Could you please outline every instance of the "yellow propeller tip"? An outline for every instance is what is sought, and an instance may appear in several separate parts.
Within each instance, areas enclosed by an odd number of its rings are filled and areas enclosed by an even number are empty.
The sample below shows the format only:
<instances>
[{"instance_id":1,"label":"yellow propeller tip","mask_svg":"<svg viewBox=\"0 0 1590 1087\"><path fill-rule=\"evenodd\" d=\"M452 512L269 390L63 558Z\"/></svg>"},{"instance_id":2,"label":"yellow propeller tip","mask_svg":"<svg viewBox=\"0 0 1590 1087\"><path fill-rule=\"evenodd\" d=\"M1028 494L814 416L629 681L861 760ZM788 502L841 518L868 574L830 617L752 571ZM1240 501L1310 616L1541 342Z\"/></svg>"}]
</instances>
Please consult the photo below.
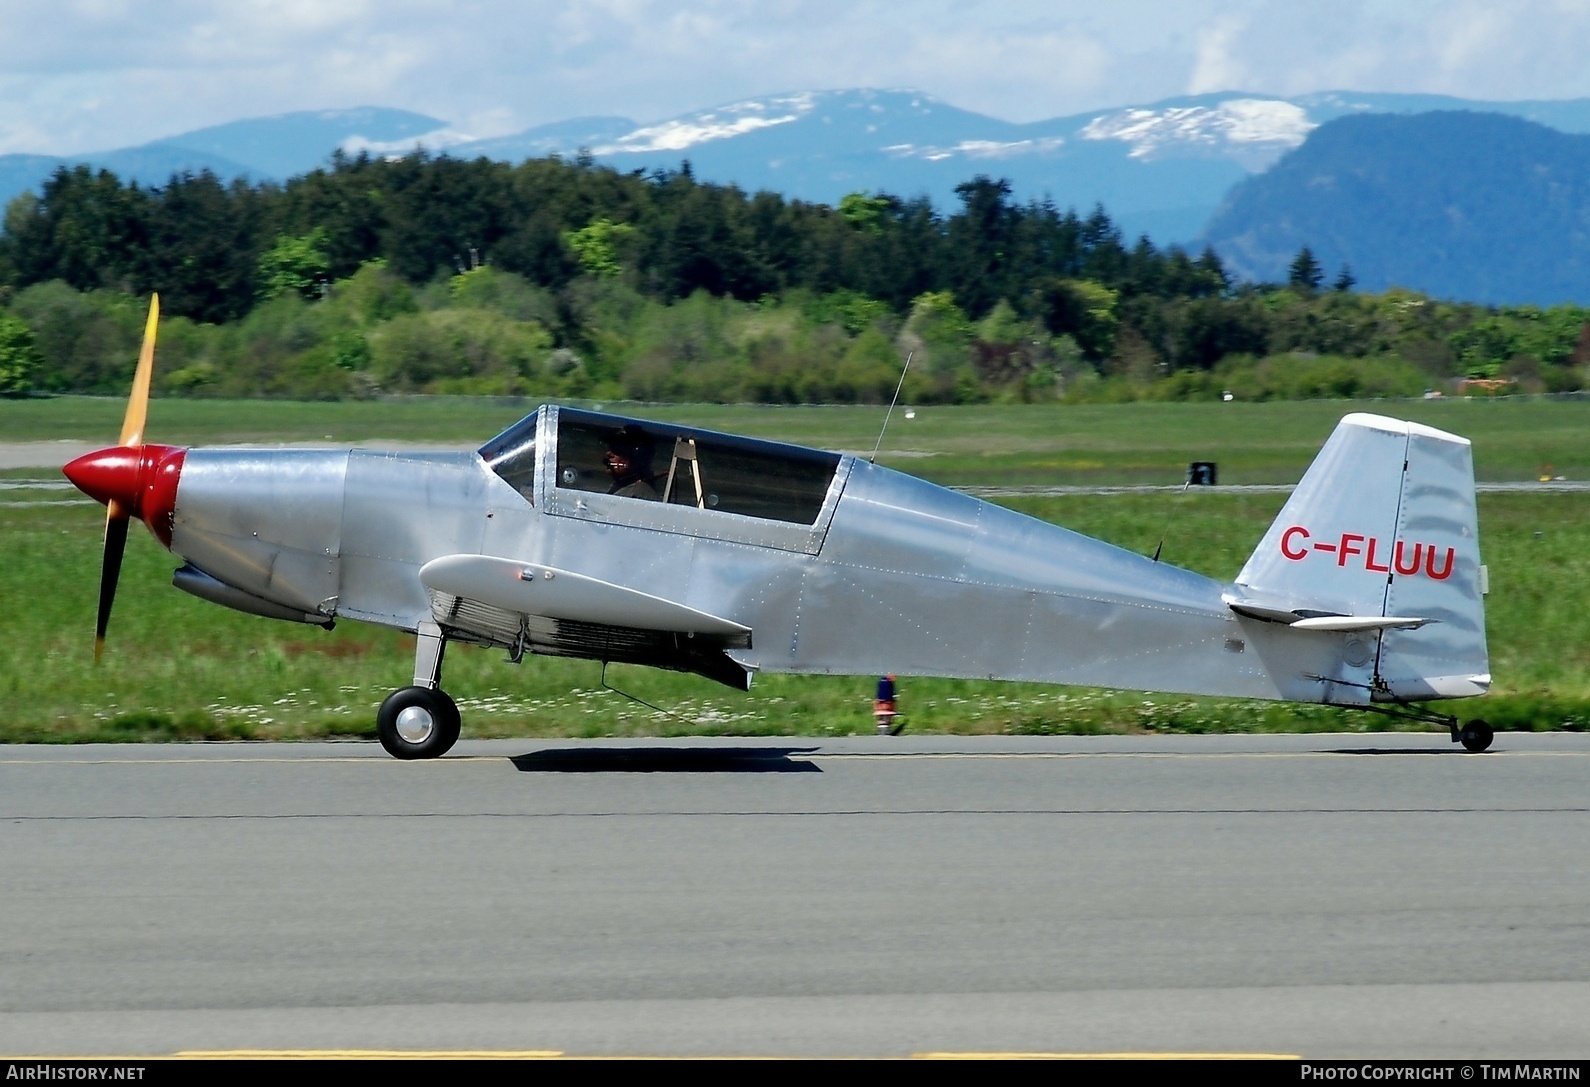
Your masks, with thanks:
<instances>
[{"instance_id":1,"label":"yellow propeller tip","mask_svg":"<svg viewBox=\"0 0 1590 1087\"><path fill-rule=\"evenodd\" d=\"M118 445L136 447L143 444L159 319L159 303L157 294L151 297L144 335Z\"/></svg>"}]
</instances>

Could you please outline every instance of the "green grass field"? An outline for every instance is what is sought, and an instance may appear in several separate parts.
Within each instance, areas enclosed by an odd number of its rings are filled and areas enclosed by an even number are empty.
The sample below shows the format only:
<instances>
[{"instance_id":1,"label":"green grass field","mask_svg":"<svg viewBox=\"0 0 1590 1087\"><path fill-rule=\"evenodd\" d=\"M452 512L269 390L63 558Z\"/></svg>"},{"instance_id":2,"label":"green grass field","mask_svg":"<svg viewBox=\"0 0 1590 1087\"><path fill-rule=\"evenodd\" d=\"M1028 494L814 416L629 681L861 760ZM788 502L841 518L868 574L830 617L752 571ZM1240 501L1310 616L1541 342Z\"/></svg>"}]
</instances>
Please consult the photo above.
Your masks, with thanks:
<instances>
[{"instance_id":1,"label":"green grass field","mask_svg":"<svg viewBox=\"0 0 1590 1087\"><path fill-rule=\"evenodd\" d=\"M1340 417L1350 411L1378 411L1464 434L1475 442L1476 476L1483 480L1526 480L1546 469L1574 480L1590 478L1590 400L1453 400L1446 401L1229 403L1139 403L1116 405L1020 405L917 408L914 420L896 409L879 459L947 484L1180 483L1188 461L1216 460L1224 483L1294 483ZM399 398L379 401L307 403L268 401L155 400L151 405L148 440L184 444L269 441L362 441L380 439L479 443L534 408L534 402L480 398ZM608 410L830 448L871 451L885 412L873 406L794 407L607 404ZM0 443L65 439L114 441L125 404L109 398L62 397L50 399L0 401Z\"/></svg>"},{"instance_id":2,"label":"green grass field","mask_svg":"<svg viewBox=\"0 0 1590 1087\"><path fill-rule=\"evenodd\" d=\"M140 529L132 535L104 664L95 668L90 653L102 515L98 506L7 507L0 516L5 611L0 616L0 687L5 708L0 740L77 741L119 738L273 738L371 734L374 708L390 689L405 683L412 660L412 638L346 622L332 633L250 617L202 603L169 586L174 560ZM869 679L761 676L751 695L739 695L697 678L632 667L610 669L611 683L679 715L661 715L600 688L598 664L541 658L509 666L494 652L459 646L448 653L447 685L466 711L466 735L829 734L869 730ZM1482 495L1482 546L1493 573L1487 614L1496 691L1485 699L1455 705L1455 711L1513 728L1590 727L1590 645L1584 619L1590 583L1590 526L1575 495ZM982 732L1348 730L1386 728L1385 718L1317 708L984 682L912 680L904 685L903 706L915 731ZM1283 501L1283 495L1119 494L1012 500L1015 508L1145 552L1169 526L1164 559L1219 577L1232 577Z\"/></svg>"},{"instance_id":3,"label":"green grass field","mask_svg":"<svg viewBox=\"0 0 1590 1087\"><path fill-rule=\"evenodd\" d=\"M168 585L176 560L134 526L104 664L92 665L91 646L103 512L97 505L67 504L68 493L22 486L0 491L0 706L0 741L369 736L378 702L410 674L413 639L347 622L331 632L259 619L201 603ZM1189 458L1218 459L1224 478L1295 481L1336 419L1353 405L1281 404L923 409L907 428L897 414L888 445L934 455L899 460L898 466L929 477L970 484L1178 481ZM674 714L657 713L602 688L598 664L534 657L515 667L493 652L459 646L448 652L447 685L465 711L465 735L835 734L870 730L870 679L763 676L746 696L701 679L633 667L610 668L609 682ZM1491 696L1448 707L1508 729L1590 728L1590 504L1585 494L1503 494L1480 496L1481 543L1491 573L1488 624L1495 687ZM903 705L911 730L970 733L1040 733L1126 731L1375 730L1394 724L1381 717L1313 707L985 682L911 680L902 688ZM1284 495L1195 492L1009 499L1015 509L1145 553L1165 536L1164 560L1220 578L1232 578L1284 501ZM471 440L520 414L519 405L444 400L343 404L155 402L150 438L175 441L335 439ZM1590 403L1509 401L1377 406L1475 437L1477 462L1490 465L1489 479L1529 476L1536 456L1572 479L1590 472ZM880 413L875 409L686 408L632 411L838 448L870 448ZM110 400L0 402L0 442L115 436L122 406ZM51 475L34 469L9 473L12 485Z\"/></svg>"}]
</instances>

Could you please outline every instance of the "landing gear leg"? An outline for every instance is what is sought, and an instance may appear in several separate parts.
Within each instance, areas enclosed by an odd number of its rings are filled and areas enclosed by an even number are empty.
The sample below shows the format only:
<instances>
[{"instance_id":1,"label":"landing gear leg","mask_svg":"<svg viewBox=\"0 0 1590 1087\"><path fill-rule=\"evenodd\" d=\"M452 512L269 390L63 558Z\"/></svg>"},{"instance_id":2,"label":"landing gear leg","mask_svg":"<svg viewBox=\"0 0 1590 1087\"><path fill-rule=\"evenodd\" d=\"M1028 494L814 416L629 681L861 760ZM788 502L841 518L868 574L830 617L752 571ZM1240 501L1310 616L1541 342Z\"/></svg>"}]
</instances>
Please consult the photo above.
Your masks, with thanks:
<instances>
[{"instance_id":1,"label":"landing gear leg","mask_svg":"<svg viewBox=\"0 0 1590 1087\"><path fill-rule=\"evenodd\" d=\"M439 757L452 747L459 737L461 720L457 705L439 686L446 639L437 623L425 622L419 625L414 678L414 685L394 691L383 703L377 714L378 737L385 750L396 758L408 760Z\"/></svg>"},{"instance_id":2,"label":"landing gear leg","mask_svg":"<svg viewBox=\"0 0 1590 1087\"><path fill-rule=\"evenodd\" d=\"M1412 720L1441 725L1448 728L1453 743L1460 743L1467 751L1476 753L1488 750L1494 738L1494 728L1483 720L1472 720L1465 725L1460 725L1459 720L1455 715L1438 714L1402 703L1392 706L1362 705L1355 708L1404 720Z\"/></svg>"}]
</instances>

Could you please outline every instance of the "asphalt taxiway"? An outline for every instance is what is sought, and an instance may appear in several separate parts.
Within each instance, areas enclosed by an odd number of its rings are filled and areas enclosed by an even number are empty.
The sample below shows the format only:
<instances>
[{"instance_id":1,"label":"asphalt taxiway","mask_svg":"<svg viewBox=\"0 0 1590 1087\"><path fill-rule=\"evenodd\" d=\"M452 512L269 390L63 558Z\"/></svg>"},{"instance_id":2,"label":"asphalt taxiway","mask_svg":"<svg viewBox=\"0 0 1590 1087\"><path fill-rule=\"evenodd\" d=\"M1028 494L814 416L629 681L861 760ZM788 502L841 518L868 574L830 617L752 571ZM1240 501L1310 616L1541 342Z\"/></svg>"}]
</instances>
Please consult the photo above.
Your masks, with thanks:
<instances>
[{"instance_id":1,"label":"asphalt taxiway","mask_svg":"<svg viewBox=\"0 0 1590 1087\"><path fill-rule=\"evenodd\" d=\"M1590 736L1500 734L1494 751L1474 757L1436 734L1240 737L1020 738L866 737L830 740L467 741L439 762L399 764L370 744L0 747L0 1054L135 1053L255 1049L511 1050L576 1053L900 1055L927 1052L1260 1052L1322 1056L1586 1057L1590 1047Z\"/></svg>"}]
</instances>

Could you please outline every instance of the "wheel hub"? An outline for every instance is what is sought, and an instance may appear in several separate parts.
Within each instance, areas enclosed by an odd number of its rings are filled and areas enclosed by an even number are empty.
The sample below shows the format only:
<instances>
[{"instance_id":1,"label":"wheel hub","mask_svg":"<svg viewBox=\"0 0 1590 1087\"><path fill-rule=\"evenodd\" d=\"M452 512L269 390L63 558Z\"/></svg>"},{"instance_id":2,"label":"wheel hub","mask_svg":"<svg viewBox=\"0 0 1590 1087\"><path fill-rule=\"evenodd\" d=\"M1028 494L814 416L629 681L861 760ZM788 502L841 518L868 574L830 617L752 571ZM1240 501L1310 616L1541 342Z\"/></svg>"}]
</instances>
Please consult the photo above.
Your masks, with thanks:
<instances>
[{"instance_id":1,"label":"wheel hub","mask_svg":"<svg viewBox=\"0 0 1590 1087\"><path fill-rule=\"evenodd\" d=\"M407 743L418 744L425 742L435 730L435 720L433 714L426 708L419 706L409 706L400 711L396 719L396 732Z\"/></svg>"}]
</instances>

